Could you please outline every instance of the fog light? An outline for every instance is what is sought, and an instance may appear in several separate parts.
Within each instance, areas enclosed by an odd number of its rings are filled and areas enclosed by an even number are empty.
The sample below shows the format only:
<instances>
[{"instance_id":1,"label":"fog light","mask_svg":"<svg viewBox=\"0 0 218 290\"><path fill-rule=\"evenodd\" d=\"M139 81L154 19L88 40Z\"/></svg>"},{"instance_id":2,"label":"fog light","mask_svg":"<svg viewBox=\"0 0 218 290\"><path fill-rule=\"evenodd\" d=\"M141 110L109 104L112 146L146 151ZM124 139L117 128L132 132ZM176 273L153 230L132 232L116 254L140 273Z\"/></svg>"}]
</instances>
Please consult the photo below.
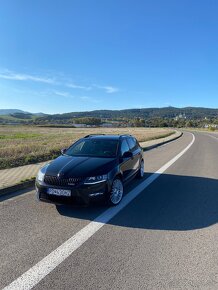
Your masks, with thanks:
<instances>
[{"instance_id":1,"label":"fog light","mask_svg":"<svg viewBox=\"0 0 218 290\"><path fill-rule=\"evenodd\" d=\"M99 192L97 193L93 193L89 194L90 197L94 197L105 194L103 192Z\"/></svg>"}]
</instances>

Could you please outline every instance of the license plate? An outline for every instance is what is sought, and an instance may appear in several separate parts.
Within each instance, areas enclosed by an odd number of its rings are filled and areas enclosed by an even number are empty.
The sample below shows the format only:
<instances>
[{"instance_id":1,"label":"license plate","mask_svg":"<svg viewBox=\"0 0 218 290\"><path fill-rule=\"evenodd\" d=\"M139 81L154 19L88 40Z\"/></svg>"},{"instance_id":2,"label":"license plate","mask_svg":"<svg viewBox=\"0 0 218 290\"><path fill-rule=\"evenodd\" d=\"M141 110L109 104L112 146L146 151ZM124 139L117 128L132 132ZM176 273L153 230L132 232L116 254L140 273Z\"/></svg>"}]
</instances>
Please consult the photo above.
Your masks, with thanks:
<instances>
[{"instance_id":1,"label":"license plate","mask_svg":"<svg viewBox=\"0 0 218 290\"><path fill-rule=\"evenodd\" d=\"M67 196L67 197L71 196L71 190L58 189L52 188L48 188L47 193L51 195L62 196Z\"/></svg>"}]
</instances>

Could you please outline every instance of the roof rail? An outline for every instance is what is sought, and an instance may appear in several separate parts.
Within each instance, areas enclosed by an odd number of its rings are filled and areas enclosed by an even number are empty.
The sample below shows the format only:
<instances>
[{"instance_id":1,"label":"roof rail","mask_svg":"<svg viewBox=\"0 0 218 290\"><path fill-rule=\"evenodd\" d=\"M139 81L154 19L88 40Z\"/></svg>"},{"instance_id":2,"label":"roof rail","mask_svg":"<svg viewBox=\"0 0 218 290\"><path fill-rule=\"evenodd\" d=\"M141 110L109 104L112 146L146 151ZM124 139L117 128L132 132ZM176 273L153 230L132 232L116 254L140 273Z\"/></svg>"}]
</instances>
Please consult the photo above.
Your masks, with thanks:
<instances>
[{"instance_id":1,"label":"roof rail","mask_svg":"<svg viewBox=\"0 0 218 290\"><path fill-rule=\"evenodd\" d=\"M119 136L123 137L121 136L131 136L132 138L132 135L130 134L122 134Z\"/></svg>"},{"instance_id":2,"label":"roof rail","mask_svg":"<svg viewBox=\"0 0 218 290\"><path fill-rule=\"evenodd\" d=\"M87 135L84 137L82 138L88 138L89 137L101 135L106 135L104 134L89 134L91 135Z\"/></svg>"}]
</instances>

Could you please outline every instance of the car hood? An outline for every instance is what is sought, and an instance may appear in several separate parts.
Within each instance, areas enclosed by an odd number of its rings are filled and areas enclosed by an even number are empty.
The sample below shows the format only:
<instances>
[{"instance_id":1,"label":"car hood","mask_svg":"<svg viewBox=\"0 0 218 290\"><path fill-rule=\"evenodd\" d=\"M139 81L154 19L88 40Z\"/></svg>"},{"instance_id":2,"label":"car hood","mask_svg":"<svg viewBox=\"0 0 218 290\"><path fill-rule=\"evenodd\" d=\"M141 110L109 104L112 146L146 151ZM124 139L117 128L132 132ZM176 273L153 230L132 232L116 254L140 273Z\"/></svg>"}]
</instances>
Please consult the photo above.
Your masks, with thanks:
<instances>
[{"instance_id":1,"label":"car hood","mask_svg":"<svg viewBox=\"0 0 218 290\"><path fill-rule=\"evenodd\" d=\"M117 158L106 158L84 157L74 157L63 155L64 156L60 156L51 162L48 166L46 170L46 175L57 176L59 176L63 178L76 177L81 177L96 176L106 174L115 166L117 162Z\"/></svg>"}]
</instances>

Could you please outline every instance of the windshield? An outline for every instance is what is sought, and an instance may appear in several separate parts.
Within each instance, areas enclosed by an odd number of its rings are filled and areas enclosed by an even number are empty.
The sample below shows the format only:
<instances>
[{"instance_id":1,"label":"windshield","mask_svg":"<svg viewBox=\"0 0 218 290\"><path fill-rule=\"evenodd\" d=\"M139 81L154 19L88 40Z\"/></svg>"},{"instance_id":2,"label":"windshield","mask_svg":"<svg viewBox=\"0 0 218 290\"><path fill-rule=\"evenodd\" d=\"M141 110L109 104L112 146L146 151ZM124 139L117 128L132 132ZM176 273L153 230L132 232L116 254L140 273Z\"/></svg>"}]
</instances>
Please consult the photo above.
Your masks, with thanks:
<instances>
[{"instance_id":1,"label":"windshield","mask_svg":"<svg viewBox=\"0 0 218 290\"><path fill-rule=\"evenodd\" d=\"M71 156L79 156L98 157L109 157L111 158L116 157L119 143L118 140L95 139L82 139L73 145L69 148L67 150L64 154Z\"/></svg>"}]
</instances>

